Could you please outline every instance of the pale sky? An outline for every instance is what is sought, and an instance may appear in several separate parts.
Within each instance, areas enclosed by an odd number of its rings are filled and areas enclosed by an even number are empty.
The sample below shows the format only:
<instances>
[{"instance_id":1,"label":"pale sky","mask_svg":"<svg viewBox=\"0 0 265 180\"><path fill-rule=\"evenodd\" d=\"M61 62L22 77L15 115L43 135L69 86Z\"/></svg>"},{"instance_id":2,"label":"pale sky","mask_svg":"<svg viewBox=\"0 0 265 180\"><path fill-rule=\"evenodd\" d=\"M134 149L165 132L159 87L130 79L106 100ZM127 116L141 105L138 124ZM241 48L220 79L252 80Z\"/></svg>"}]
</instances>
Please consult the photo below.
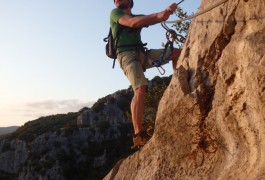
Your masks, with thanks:
<instances>
[{"instance_id":1,"label":"pale sky","mask_svg":"<svg viewBox=\"0 0 265 180\"><path fill-rule=\"evenodd\" d=\"M112 60L105 56L105 44L102 39L108 34L109 28L109 16L110 12L114 7L113 0L108 1L104 0L93 1L87 0L0 0L0 127L16 125L21 126L27 121L36 119L42 116L62 113L75 112L85 106L90 107L97 99L113 93L121 89L125 89L129 87L129 83L120 68L117 62L114 70L112 68ZM164 10L167 6L176 1L168 0L134 0L133 14L148 14L158 12ZM166 42L165 35L165 30L158 24L142 30L142 41L148 43L147 48L162 48L162 42ZM200 0L186 0L180 6L187 12L196 12L200 4ZM147 78L151 79L155 76L160 75L156 68L146 71ZM165 77L172 74L172 68L171 64L165 65L166 72ZM178 18L174 15L168 20L174 20Z\"/></svg>"}]
</instances>

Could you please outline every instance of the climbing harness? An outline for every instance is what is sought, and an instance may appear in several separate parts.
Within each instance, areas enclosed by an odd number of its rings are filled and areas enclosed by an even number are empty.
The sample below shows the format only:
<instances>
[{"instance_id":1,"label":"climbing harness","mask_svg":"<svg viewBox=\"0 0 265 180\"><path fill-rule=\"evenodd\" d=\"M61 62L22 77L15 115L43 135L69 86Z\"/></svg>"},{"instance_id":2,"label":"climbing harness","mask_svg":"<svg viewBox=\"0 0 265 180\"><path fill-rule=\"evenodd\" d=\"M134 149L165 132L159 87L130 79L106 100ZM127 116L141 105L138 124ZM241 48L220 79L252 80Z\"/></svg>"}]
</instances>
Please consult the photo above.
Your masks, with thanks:
<instances>
[{"instance_id":1,"label":"climbing harness","mask_svg":"<svg viewBox=\"0 0 265 180\"><path fill-rule=\"evenodd\" d=\"M221 0L221 1L209 7L202 11L195 14L196 15L189 16L185 18L173 21L167 21L161 22L162 27L166 30L166 34L167 42L165 45L165 47L159 60L156 60L152 62L152 65L157 68L160 74L163 75L165 74L165 69L161 66L170 60L168 58L172 55L174 50L173 43L179 41L177 42L183 43L185 42L185 38L180 34L176 33L177 32L170 28L165 24L168 23L175 23L173 24L179 23L183 21L189 20L193 18L203 14L210 11L215 8L228 1L229 0ZM168 46L170 49L170 54L166 57L165 58L165 53L166 53ZM181 0L177 5L181 4L184 0ZM168 36L171 35L171 37ZM169 39L171 38L172 40Z\"/></svg>"}]
</instances>

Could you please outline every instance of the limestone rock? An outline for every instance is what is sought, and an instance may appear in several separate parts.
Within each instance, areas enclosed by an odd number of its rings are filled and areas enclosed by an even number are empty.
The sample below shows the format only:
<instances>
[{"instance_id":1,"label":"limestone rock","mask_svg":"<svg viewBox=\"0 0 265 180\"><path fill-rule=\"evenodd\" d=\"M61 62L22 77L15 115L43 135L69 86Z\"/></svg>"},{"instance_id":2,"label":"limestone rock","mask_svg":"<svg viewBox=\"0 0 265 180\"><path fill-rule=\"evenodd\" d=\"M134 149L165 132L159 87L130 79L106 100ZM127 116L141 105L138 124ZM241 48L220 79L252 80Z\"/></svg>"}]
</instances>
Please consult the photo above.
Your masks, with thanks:
<instances>
[{"instance_id":1,"label":"limestone rock","mask_svg":"<svg viewBox=\"0 0 265 180\"><path fill-rule=\"evenodd\" d=\"M77 125L80 127L93 127L98 126L101 122L106 121L107 121L112 125L117 125L121 123L128 123L128 121L124 114L124 112L118 107L117 103L114 103L109 100L104 104L104 105L101 111L99 112L95 112L90 108L89 108L86 110L85 110L78 116L77 121ZM122 97L119 92L115 92L117 93L112 94L110 99L114 99L118 102L121 101Z\"/></svg>"},{"instance_id":2,"label":"limestone rock","mask_svg":"<svg viewBox=\"0 0 265 180\"><path fill-rule=\"evenodd\" d=\"M13 140L11 141L1 141L0 144L0 162L1 160L0 167L0 171L3 171L9 173L17 173L21 167L28 157L27 150L27 146L25 142L23 141L17 140Z\"/></svg>"},{"instance_id":3,"label":"limestone rock","mask_svg":"<svg viewBox=\"0 0 265 180\"><path fill-rule=\"evenodd\" d=\"M126 159L119 161L104 179L132 179L136 180L173 179L265 179L265 70L265 0L230 0L224 4L194 19L190 27L189 34L180 57L175 74L160 103L156 121L156 128L152 139L140 150ZM214 4L216 0L203 0L199 11L204 9Z\"/></svg>"}]
</instances>

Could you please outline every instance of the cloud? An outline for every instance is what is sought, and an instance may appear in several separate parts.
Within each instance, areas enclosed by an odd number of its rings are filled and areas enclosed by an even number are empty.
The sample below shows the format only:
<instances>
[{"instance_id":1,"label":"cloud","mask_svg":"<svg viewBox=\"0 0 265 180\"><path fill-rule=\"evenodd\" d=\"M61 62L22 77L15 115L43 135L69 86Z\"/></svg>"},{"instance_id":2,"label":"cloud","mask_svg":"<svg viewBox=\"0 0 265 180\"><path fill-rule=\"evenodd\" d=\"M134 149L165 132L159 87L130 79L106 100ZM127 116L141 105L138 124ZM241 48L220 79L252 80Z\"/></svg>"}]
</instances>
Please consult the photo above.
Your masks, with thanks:
<instances>
[{"instance_id":1,"label":"cloud","mask_svg":"<svg viewBox=\"0 0 265 180\"><path fill-rule=\"evenodd\" d=\"M81 108L86 107L90 107L96 102L94 101L86 101L78 99L67 99L63 100L47 99L49 100L37 101L29 102L16 104L12 104L4 105L6 106L0 108L1 109L0 114L0 127L3 127L11 125L22 125L26 122L32 120L38 119L39 117L58 114L66 114L69 112L76 112L80 110Z\"/></svg>"},{"instance_id":2,"label":"cloud","mask_svg":"<svg viewBox=\"0 0 265 180\"><path fill-rule=\"evenodd\" d=\"M23 114L27 116L32 116L32 115L33 114L37 114L40 116L56 114L62 113L75 112L79 111L81 108L86 107L91 107L94 103L94 101L84 101L77 99L59 100L55 100L52 99L48 100L32 102L25 104L24 108L22 109L26 110L27 113ZM37 115L33 115L34 116L36 116Z\"/></svg>"},{"instance_id":3,"label":"cloud","mask_svg":"<svg viewBox=\"0 0 265 180\"><path fill-rule=\"evenodd\" d=\"M90 107L93 105L94 101L86 102L82 101L78 99L71 99L67 100L48 100L32 102L26 104L25 107L35 109L49 110L53 110L55 109L69 111L74 112L72 111L77 111L83 107Z\"/></svg>"}]
</instances>

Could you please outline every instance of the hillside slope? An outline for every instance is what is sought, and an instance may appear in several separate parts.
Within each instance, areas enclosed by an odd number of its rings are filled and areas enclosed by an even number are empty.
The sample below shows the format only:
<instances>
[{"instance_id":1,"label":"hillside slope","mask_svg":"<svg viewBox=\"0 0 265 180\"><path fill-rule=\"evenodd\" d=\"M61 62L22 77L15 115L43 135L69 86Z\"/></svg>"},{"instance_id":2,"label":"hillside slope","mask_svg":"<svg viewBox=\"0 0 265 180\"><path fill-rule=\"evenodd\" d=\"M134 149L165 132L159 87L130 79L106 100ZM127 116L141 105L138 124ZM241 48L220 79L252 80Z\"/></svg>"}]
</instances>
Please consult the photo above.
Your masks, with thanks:
<instances>
[{"instance_id":1,"label":"hillside slope","mask_svg":"<svg viewBox=\"0 0 265 180\"><path fill-rule=\"evenodd\" d=\"M251 180L265 179L265 105L265 58L264 54L265 40L265 0L230 0L229 1L207 13L194 19L190 27L189 34L185 44L173 78L160 103L156 121L156 128L153 136L149 143L136 153L116 164L104 179L130 179L139 180L164 179L247 179ZM199 11L214 4L216 0L203 0Z\"/></svg>"}]
</instances>

